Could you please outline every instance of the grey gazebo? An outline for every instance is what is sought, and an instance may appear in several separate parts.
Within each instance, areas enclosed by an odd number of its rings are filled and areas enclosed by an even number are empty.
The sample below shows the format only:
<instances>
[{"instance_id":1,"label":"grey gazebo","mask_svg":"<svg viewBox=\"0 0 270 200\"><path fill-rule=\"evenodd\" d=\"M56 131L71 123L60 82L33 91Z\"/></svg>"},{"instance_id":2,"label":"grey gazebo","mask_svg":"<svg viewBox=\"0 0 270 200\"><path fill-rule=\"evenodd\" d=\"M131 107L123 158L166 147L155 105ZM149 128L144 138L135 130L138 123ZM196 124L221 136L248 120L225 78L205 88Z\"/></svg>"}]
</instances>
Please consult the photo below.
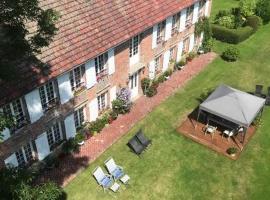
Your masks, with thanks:
<instances>
[{"instance_id":1,"label":"grey gazebo","mask_svg":"<svg viewBox=\"0 0 270 200\"><path fill-rule=\"evenodd\" d=\"M245 139L246 131L251 124L259 114L262 114L265 103L265 99L261 98L239 90L230 87L225 85L220 85L199 107L198 116L197 120L198 120L202 110L213 115L238 125L244 128L243 143Z\"/></svg>"}]
</instances>

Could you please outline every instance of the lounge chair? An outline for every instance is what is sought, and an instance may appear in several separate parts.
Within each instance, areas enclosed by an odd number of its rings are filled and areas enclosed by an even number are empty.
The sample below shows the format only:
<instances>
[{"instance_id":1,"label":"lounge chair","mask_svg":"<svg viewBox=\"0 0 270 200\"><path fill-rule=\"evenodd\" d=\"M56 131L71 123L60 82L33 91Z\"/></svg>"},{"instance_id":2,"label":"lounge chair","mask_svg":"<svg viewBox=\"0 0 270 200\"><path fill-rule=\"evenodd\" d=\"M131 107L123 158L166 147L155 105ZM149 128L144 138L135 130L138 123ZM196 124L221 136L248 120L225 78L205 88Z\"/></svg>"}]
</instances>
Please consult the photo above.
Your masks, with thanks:
<instances>
[{"instance_id":1,"label":"lounge chair","mask_svg":"<svg viewBox=\"0 0 270 200\"><path fill-rule=\"evenodd\" d=\"M268 105L270 105L270 87L268 87L268 92L267 93L266 100L265 104Z\"/></svg>"},{"instance_id":2,"label":"lounge chair","mask_svg":"<svg viewBox=\"0 0 270 200\"><path fill-rule=\"evenodd\" d=\"M108 158L104 163L109 173L112 175L115 180L119 179L125 175L125 174L122 167L117 165L116 164L113 158Z\"/></svg>"},{"instance_id":3,"label":"lounge chair","mask_svg":"<svg viewBox=\"0 0 270 200\"><path fill-rule=\"evenodd\" d=\"M138 137L134 137L130 139L127 145L129 146L132 151L138 155L139 155L143 152L145 148L142 144L137 138Z\"/></svg>"},{"instance_id":4,"label":"lounge chair","mask_svg":"<svg viewBox=\"0 0 270 200\"><path fill-rule=\"evenodd\" d=\"M255 95L259 97L265 97L265 96L263 93L262 95L263 85L256 85L255 90L254 96Z\"/></svg>"},{"instance_id":5,"label":"lounge chair","mask_svg":"<svg viewBox=\"0 0 270 200\"><path fill-rule=\"evenodd\" d=\"M135 136L137 137L137 138L146 149L152 142L151 140L146 137L145 136L142 131L141 129L140 129Z\"/></svg>"},{"instance_id":6,"label":"lounge chair","mask_svg":"<svg viewBox=\"0 0 270 200\"><path fill-rule=\"evenodd\" d=\"M112 176L104 173L102 169L100 168L102 167L98 167L94 169L93 174L94 177L100 186L102 186L103 190L105 191L105 190L110 188L112 187L114 182Z\"/></svg>"}]
</instances>

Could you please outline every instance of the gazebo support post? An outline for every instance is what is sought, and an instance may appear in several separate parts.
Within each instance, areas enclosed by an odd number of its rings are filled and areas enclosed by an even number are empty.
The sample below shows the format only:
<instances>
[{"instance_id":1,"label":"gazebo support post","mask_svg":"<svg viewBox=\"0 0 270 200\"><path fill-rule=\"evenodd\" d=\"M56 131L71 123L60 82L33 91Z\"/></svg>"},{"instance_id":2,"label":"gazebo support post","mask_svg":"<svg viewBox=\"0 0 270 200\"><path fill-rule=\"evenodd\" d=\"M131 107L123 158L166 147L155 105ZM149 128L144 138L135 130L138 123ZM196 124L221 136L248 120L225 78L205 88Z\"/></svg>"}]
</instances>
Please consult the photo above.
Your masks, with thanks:
<instances>
[{"instance_id":1,"label":"gazebo support post","mask_svg":"<svg viewBox=\"0 0 270 200\"><path fill-rule=\"evenodd\" d=\"M242 145L241 152L243 149L246 137L247 131L247 129L249 128L245 127L244 128L243 134L244 132L243 136Z\"/></svg>"},{"instance_id":2,"label":"gazebo support post","mask_svg":"<svg viewBox=\"0 0 270 200\"><path fill-rule=\"evenodd\" d=\"M199 107L198 112L196 121L195 130L196 130L198 121L200 116L201 111ZM194 132L196 133L196 131Z\"/></svg>"}]
</instances>

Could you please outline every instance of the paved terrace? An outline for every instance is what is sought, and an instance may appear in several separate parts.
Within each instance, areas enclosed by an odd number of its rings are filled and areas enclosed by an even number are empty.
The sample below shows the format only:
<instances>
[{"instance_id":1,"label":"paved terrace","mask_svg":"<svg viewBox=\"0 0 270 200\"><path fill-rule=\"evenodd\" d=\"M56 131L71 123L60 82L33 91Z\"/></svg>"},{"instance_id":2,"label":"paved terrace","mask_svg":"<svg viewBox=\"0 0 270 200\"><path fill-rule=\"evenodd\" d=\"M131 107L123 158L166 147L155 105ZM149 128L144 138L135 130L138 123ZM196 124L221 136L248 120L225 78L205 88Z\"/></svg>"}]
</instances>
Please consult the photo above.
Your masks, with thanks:
<instances>
[{"instance_id":1,"label":"paved terrace","mask_svg":"<svg viewBox=\"0 0 270 200\"><path fill-rule=\"evenodd\" d=\"M216 56L216 53L209 53L200 56L196 58L191 62L187 64L183 70L173 73L170 79L163 83L158 87L158 94L152 98L148 98L143 96L136 100L130 113L120 116L111 124L103 129L101 133L84 142L86 143L81 147L80 153L68 156L61 159L59 167L43 173L39 179L40 182L45 182L49 180L53 181L62 186L67 185L70 181L74 179L79 172L85 168L97 158L106 150L113 144L129 131L136 123L142 119L157 106L171 95L176 92L176 90L184 86L184 84L195 76L203 70L207 65L213 61Z\"/></svg>"}]
</instances>

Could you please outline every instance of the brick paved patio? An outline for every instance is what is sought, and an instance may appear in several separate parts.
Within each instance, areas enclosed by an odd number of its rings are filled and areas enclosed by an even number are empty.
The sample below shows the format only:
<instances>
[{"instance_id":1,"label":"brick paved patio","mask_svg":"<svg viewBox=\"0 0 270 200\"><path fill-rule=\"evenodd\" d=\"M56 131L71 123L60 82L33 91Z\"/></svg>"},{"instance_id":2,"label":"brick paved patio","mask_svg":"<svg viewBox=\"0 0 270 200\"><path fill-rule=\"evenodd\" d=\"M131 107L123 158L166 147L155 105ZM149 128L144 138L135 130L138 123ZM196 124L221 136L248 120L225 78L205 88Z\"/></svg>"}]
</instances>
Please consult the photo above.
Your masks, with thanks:
<instances>
[{"instance_id":1,"label":"brick paved patio","mask_svg":"<svg viewBox=\"0 0 270 200\"><path fill-rule=\"evenodd\" d=\"M148 98L143 96L136 100L130 113L120 116L111 124L103 129L101 133L89 139L85 143L81 148L80 153L66 157L61 159L60 166L50 171L45 172L40 178L39 182L44 182L48 180L51 180L62 186L64 186L72 180L80 171L86 167L98 157L107 149L114 143L118 140L132 128L136 123L142 119L151 111L158 105L175 92L179 88L180 88L189 80L196 75L205 68L208 64L212 62L217 55L214 53L209 53L200 56L196 58L191 62L187 64L183 70L175 72L170 79L163 83L158 87L158 94L152 98Z\"/></svg>"}]
</instances>

